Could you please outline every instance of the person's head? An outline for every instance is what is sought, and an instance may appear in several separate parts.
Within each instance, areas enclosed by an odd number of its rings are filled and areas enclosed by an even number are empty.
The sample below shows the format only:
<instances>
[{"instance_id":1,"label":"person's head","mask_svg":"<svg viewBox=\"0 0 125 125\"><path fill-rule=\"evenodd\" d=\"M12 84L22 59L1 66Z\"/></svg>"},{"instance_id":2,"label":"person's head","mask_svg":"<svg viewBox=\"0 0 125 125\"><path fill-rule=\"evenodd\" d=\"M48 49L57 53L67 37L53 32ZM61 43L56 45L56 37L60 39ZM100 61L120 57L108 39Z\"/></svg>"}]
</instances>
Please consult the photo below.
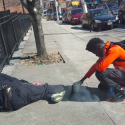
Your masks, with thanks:
<instances>
[{"instance_id":1,"label":"person's head","mask_svg":"<svg viewBox=\"0 0 125 125\"><path fill-rule=\"evenodd\" d=\"M103 40L99 38L92 38L92 40L91 38L86 46L86 50L90 51L91 52L97 56L99 57L103 57L103 48L105 44Z\"/></svg>"}]
</instances>

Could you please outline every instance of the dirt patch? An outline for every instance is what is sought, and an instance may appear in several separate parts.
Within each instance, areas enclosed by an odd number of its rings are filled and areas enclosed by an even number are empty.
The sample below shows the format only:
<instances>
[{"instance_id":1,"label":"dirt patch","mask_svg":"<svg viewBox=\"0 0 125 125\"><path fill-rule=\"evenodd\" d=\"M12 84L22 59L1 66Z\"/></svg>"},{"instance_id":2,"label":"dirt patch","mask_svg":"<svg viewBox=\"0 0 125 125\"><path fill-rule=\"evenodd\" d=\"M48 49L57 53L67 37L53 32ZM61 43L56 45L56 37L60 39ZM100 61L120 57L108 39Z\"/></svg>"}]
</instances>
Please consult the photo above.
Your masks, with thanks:
<instances>
[{"instance_id":1,"label":"dirt patch","mask_svg":"<svg viewBox=\"0 0 125 125\"><path fill-rule=\"evenodd\" d=\"M46 65L56 63L65 63L59 52L48 52L48 59L44 60L46 59L42 59L38 57L36 53L35 54L33 53L24 54L21 60L21 66L25 66L40 65Z\"/></svg>"}]
</instances>

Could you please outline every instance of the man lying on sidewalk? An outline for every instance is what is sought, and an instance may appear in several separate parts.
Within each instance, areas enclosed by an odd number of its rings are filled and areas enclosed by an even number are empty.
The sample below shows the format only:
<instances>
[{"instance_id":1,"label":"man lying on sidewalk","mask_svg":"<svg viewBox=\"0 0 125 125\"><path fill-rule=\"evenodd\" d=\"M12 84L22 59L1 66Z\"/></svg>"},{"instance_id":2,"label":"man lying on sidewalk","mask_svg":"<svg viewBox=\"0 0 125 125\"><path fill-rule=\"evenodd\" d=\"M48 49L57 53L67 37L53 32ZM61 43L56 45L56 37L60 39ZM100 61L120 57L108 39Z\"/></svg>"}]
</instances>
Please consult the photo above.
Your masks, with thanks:
<instances>
[{"instance_id":1,"label":"man lying on sidewalk","mask_svg":"<svg viewBox=\"0 0 125 125\"><path fill-rule=\"evenodd\" d=\"M14 111L19 109L29 104L39 100L45 100L50 101L54 103L60 102L62 100L65 93L64 86L60 85L48 85L47 83L43 85L39 85L39 83L34 83L32 84L24 80L19 80L16 78L0 73L0 111Z\"/></svg>"},{"instance_id":2,"label":"man lying on sidewalk","mask_svg":"<svg viewBox=\"0 0 125 125\"><path fill-rule=\"evenodd\" d=\"M123 101L124 98L125 100L125 89L122 87L120 87L124 84L125 86L125 50L121 47L118 45L112 45L110 41L109 41L105 44L103 40L99 38L92 38L88 43L86 47L86 49L94 54L99 57L99 58L96 63L92 66L82 79L78 82L75 82L81 85L82 85L85 79L90 77L94 72L97 78L100 82L100 83L98 86L99 89L102 90L107 90L111 88L113 89L115 93L115 97L109 98L108 101L112 102L116 102ZM108 68L110 64L113 64L115 68Z\"/></svg>"}]
</instances>

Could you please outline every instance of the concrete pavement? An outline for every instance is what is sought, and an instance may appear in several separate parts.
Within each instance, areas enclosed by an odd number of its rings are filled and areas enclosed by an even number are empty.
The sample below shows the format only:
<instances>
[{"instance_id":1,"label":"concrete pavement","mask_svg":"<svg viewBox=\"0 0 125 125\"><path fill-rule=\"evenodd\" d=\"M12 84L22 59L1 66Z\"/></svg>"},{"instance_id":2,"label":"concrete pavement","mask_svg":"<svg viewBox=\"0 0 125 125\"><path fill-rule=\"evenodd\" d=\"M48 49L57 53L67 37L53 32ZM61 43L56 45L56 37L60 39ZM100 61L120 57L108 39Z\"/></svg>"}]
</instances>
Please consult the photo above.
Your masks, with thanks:
<instances>
[{"instance_id":1,"label":"concrete pavement","mask_svg":"<svg viewBox=\"0 0 125 125\"><path fill-rule=\"evenodd\" d=\"M124 30L117 29L109 30L110 31L94 32L91 33L87 30L83 30L80 26L74 25L75 26L64 24L58 24L54 21L47 21L43 19L43 26L45 37L45 41L46 47L48 52L56 51L60 52L61 56L62 56L66 63L62 64L56 64L37 66L22 66L18 63L15 68L11 70L11 73L4 69L3 72L10 74L20 79L24 79L30 82L39 82L42 84L47 83L55 85L56 84L71 85L75 82L81 79L90 67L97 59L94 55L86 51L85 48L88 40L94 37L99 37L106 41L108 40L117 41L124 39ZM3 125L17 125L15 124L22 125L62 125L101 125L125 125L124 113L125 115L125 102L117 103L110 103L105 101L105 97L106 93L101 93L97 88L99 82L94 75L89 79L87 79L83 85L80 90L80 94L74 96L79 97L68 101L64 101L57 104L49 104L45 101L39 101L24 107L17 111L9 113L0 113L0 124ZM22 53L35 53L36 51L34 36L32 31L27 42L25 44ZM16 55L17 57L20 55ZM15 57L15 61L17 60Z\"/></svg>"}]
</instances>

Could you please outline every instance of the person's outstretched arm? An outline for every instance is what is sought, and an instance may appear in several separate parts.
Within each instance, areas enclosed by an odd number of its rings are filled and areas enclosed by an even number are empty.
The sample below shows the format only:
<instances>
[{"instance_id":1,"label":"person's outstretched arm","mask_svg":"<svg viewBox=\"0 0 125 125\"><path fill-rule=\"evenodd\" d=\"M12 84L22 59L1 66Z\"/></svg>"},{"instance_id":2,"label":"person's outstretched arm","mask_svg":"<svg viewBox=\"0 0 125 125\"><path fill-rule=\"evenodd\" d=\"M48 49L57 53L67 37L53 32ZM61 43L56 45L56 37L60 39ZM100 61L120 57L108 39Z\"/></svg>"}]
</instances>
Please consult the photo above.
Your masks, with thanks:
<instances>
[{"instance_id":1,"label":"person's outstretched arm","mask_svg":"<svg viewBox=\"0 0 125 125\"><path fill-rule=\"evenodd\" d=\"M80 85L82 85L84 81L87 77L85 75L80 81Z\"/></svg>"}]
</instances>

